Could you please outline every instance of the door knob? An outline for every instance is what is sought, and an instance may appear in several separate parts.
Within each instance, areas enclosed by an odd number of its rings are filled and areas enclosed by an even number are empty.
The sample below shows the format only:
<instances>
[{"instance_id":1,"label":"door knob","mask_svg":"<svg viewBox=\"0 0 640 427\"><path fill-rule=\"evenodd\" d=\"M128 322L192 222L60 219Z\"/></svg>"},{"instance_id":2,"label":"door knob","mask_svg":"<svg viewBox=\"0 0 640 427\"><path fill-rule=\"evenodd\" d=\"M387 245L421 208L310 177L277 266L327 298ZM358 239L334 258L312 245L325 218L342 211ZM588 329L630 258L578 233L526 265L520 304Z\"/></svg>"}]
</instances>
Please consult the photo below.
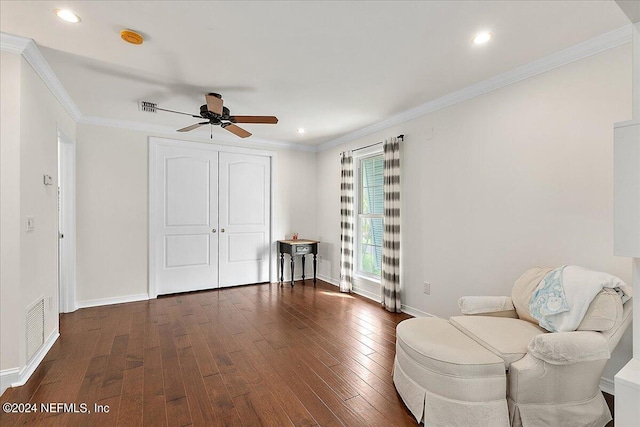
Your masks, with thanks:
<instances>
[{"instance_id":1,"label":"door knob","mask_svg":"<svg viewBox=\"0 0 640 427\"><path fill-rule=\"evenodd\" d=\"M224 233L225 231L224 227L222 230L221 228L221 232Z\"/></svg>"},{"instance_id":2,"label":"door knob","mask_svg":"<svg viewBox=\"0 0 640 427\"><path fill-rule=\"evenodd\" d=\"M217 230L214 228L213 230L212 228L212 233L216 233Z\"/></svg>"}]
</instances>

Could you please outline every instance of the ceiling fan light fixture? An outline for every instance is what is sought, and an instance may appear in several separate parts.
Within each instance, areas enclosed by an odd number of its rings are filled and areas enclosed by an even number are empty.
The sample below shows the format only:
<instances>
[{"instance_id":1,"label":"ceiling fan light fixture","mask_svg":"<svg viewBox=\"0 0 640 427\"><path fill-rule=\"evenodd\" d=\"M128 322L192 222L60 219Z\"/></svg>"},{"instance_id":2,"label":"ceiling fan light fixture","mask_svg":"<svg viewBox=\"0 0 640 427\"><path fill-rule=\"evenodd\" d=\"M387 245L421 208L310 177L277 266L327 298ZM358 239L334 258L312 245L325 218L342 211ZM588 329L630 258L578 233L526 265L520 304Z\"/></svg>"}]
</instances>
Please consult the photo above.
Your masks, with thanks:
<instances>
[{"instance_id":1,"label":"ceiling fan light fixture","mask_svg":"<svg viewBox=\"0 0 640 427\"><path fill-rule=\"evenodd\" d=\"M80 22L80 17L70 9L55 9L54 12L60 19L70 23L76 23Z\"/></svg>"},{"instance_id":2,"label":"ceiling fan light fixture","mask_svg":"<svg viewBox=\"0 0 640 427\"><path fill-rule=\"evenodd\" d=\"M304 128L298 128L297 131L298 134L304 134L306 132Z\"/></svg>"},{"instance_id":3,"label":"ceiling fan light fixture","mask_svg":"<svg viewBox=\"0 0 640 427\"><path fill-rule=\"evenodd\" d=\"M138 45L142 44L144 40L143 36L140 34L132 30L130 30L124 29L126 30L122 30L120 34L122 39L126 42L131 44Z\"/></svg>"},{"instance_id":4,"label":"ceiling fan light fixture","mask_svg":"<svg viewBox=\"0 0 640 427\"><path fill-rule=\"evenodd\" d=\"M473 43L477 45L485 44L486 43L492 38L493 34L490 32L482 32L477 34L476 34L474 38L473 39Z\"/></svg>"},{"instance_id":5,"label":"ceiling fan light fixture","mask_svg":"<svg viewBox=\"0 0 640 427\"><path fill-rule=\"evenodd\" d=\"M207 93L205 96L206 104L200 107L200 114L196 115L157 107L155 104L142 101L140 106L149 108L149 104L153 104L153 110L163 111L190 116L194 118L201 118L207 121L188 126L177 130L179 132L188 132L207 124L219 126L241 138L245 138L253 135L244 129L236 125L236 123L259 124L278 124L278 119L274 116L265 116L231 115L229 108L223 105L222 95L215 93Z\"/></svg>"}]
</instances>

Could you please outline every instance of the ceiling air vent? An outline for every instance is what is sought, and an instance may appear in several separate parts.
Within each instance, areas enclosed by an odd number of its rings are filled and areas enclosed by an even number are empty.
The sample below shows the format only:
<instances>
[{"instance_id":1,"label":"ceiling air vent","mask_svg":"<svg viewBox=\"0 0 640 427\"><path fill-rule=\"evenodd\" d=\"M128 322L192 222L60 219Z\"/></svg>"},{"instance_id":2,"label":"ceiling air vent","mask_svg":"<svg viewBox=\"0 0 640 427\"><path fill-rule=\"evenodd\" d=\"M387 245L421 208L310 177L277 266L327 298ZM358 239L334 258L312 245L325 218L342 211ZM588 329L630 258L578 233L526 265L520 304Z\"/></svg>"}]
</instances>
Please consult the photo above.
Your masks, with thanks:
<instances>
[{"instance_id":1,"label":"ceiling air vent","mask_svg":"<svg viewBox=\"0 0 640 427\"><path fill-rule=\"evenodd\" d=\"M44 298L41 298L30 305L27 309L26 341L27 347L27 359L29 360L34 356L44 343Z\"/></svg>"},{"instance_id":2,"label":"ceiling air vent","mask_svg":"<svg viewBox=\"0 0 640 427\"><path fill-rule=\"evenodd\" d=\"M157 104L145 101L139 101L139 110L144 112L148 112L155 113L156 111Z\"/></svg>"}]
</instances>

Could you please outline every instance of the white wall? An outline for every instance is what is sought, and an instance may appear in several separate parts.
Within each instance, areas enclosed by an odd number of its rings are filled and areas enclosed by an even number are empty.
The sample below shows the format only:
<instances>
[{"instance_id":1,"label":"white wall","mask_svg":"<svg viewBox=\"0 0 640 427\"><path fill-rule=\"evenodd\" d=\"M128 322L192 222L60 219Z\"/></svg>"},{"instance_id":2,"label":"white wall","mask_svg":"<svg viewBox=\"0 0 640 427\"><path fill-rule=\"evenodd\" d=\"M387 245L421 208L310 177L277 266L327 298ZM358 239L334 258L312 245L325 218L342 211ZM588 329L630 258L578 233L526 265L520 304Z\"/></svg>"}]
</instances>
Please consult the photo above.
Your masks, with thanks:
<instances>
[{"instance_id":1,"label":"white wall","mask_svg":"<svg viewBox=\"0 0 640 427\"><path fill-rule=\"evenodd\" d=\"M58 160L57 138L59 129L73 140L76 133L76 123L61 105L29 64L23 58L22 63L21 98L21 120L20 124L21 140L21 216L23 223L26 216L34 216L35 230L26 234L22 226L21 259L21 285L23 309L41 297L45 297L45 339L58 328L58 282L57 278L58 224L57 178ZM52 185L44 186L43 181L43 174L53 176Z\"/></svg>"},{"instance_id":2,"label":"white wall","mask_svg":"<svg viewBox=\"0 0 640 427\"><path fill-rule=\"evenodd\" d=\"M317 174L325 178L318 185L318 236L323 242L322 273L336 281L339 275L339 152L373 143L398 134L406 134L402 155L402 191L403 215L402 232L403 304L415 310L443 317L458 314L457 299L464 295L508 295L516 278L529 267L537 265L552 266L575 264L617 275L630 282L630 260L613 256L613 210L612 123L631 118L631 54L629 45L624 45L391 128L319 153ZM630 357L630 340L625 338L605 373L608 378ZM423 294L423 281L431 282L431 295Z\"/></svg>"},{"instance_id":3,"label":"white wall","mask_svg":"<svg viewBox=\"0 0 640 427\"><path fill-rule=\"evenodd\" d=\"M148 139L150 133L109 127L79 124L77 136L77 296L80 306L97 304L148 293ZM289 150L274 150L276 154L273 174L274 184L273 240L289 237L295 230L301 237L314 238L316 204L314 190L316 186L315 153ZM304 172L305 178L300 178L300 172Z\"/></svg>"},{"instance_id":4,"label":"white wall","mask_svg":"<svg viewBox=\"0 0 640 427\"><path fill-rule=\"evenodd\" d=\"M45 298L45 339L55 335L58 329L57 284L57 134L58 128L71 138L75 138L75 123L29 64L22 57L2 51L1 64L2 102L2 298L0 302L2 315L2 330L0 349L2 355L0 365L1 369L24 369L27 363L25 340L25 328L26 308L37 299ZM35 218L35 230L26 233L25 225L27 215ZM43 184L43 174L53 176L53 184L47 187Z\"/></svg>"},{"instance_id":5,"label":"white wall","mask_svg":"<svg viewBox=\"0 0 640 427\"><path fill-rule=\"evenodd\" d=\"M293 233L297 232L300 238L317 239L316 227L317 207L317 201L315 190L317 185L322 185L323 177L317 175L316 164L316 153L292 150L277 150L275 168L272 174L274 179L273 233L272 240L291 239ZM285 282L290 276L290 268L288 256L285 254L284 277ZM296 257L295 272L297 277L301 277L301 257ZM305 277L312 277L312 262L307 262L305 266ZM275 274L278 270L277 258L272 265L272 282L276 280ZM274 244L273 251L278 250ZM306 258L310 261L311 257Z\"/></svg>"},{"instance_id":6,"label":"white wall","mask_svg":"<svg viewBox=\"0 0 640 427\"><path fill-rule=\"evenodd\" d=\"M76 297L80 305L89 301L147 293L148 256L147 252L148 230L148 173L147 134L114 128L78 124L76 151L76 186L77 280Z\"/></svg>"},{"instance_id":7,"label":"white wall","mask_svg":"<svg viewBox=\"0 0 640 427\"><path fill-rule=\"evenodd\" d=\"M0 371L20 367L19 342L21 338L20 329L15 327L15 320L21 316L19 300L20 302L20 240L21 236L20 201L20 87L21 55L0 52L0 124L0 197L0 355Z\"/></svg>"},{"instance_id":8,"label":"white wall","mask_svg":"<svg viewBox=\"0 0 640 427\"><path fill-rule=\"evenodd\" d=\"M477 294L490 295L508 294L516 277L531 265L575 264L610 272L630 281L630 260L612 257L612 123L631 118L631 58L629 46L622 46L321 153L275 150L273 240L288 237L295 231L302 237L320 239L320 274L336 282L339 274L339 151L362 146L402 133L406 135L403 150L403 304L410 309L446 317L458 313L456 302L461 295ZM147 293L148 195L148 133L90 125L78 125L77 138L75 125L26 62L13 54L2 53L2 200L2 287L2 328L38 296L56 296L56 198L53 189L42 186L42 174L56 175L56 125L77 142L77 294L80 305ZM2 333L0 369L25 366L24 324L21 320L8 334ZM630 339L626 336L604 374L609 377L630 358ZM47 308L45 335L57 328L57 307ZM36 231L26 236L23 225L25 215L36 216ZM20 248L18 263L5 270L12 259L5 247ZM431 281L431 295L422 294L422 281ZM4 215L11 205L19 206L19 217L14 210ZM6 181L6 176L19 177L19 184ZM19 157L19 164L8 164ZM19 91L15 80L19 74Z\"/></svg>"}]
</instances>

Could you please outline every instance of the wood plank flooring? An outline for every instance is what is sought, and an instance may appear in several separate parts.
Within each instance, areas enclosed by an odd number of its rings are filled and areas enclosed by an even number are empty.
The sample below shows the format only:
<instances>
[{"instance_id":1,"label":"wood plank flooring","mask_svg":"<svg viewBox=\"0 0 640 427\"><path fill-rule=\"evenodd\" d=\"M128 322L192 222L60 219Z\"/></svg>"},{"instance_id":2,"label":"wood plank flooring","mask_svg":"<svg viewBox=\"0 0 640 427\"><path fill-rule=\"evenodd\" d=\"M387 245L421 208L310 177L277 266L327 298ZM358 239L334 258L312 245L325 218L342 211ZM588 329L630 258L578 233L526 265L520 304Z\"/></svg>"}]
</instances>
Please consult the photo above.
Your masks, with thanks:
<instances>
[{"instance_id":1,"label":"wood plank flooring","mask_svg":"<svg viewBox=\"0 0 640 427\"><path fill-rule=\"evenodd\" d=\"M338 293L335 287L320 281L315 289L309 280L305 285L297 281L295 287L263 284L171 296L149 301L84 309L60 316L60 337L26 385L5 391L0 402L37 403L39 412L18 414L0 413L0 425L107 426L412 426L416 424L396 393L392 380L396 324L411 316L387 312L378 305L360 297ZM78 404L75 412L46 413L40 410L40 403ZM94 404L109 411L96 414ZM90 413L82 413L81 403L87 404Z\"/></svg>"}]
</instances>

